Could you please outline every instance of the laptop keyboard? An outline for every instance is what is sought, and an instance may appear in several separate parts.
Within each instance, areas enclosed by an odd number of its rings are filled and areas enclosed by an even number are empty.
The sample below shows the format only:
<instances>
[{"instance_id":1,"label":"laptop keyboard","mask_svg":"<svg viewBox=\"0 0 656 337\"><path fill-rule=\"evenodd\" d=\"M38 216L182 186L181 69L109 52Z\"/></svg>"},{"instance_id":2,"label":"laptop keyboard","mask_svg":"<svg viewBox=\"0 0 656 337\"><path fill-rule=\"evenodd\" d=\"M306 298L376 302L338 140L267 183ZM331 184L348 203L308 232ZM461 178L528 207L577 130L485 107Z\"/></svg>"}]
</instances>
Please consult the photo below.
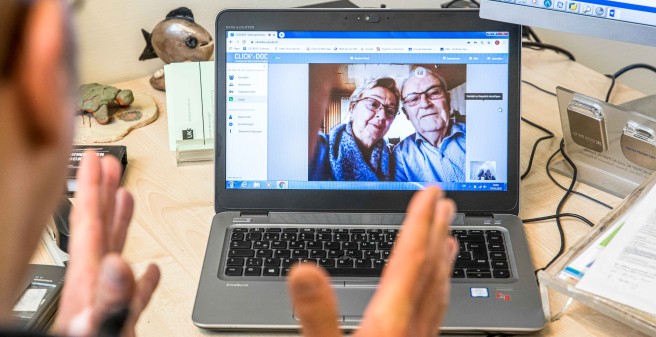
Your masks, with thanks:
<instances>
[{"instance_id":1,"label":"laptop keyboard","mask_svg":"<svg viewBox=\"0 0 656 337\"><path fill-rule=\"evenodd\" d=\"M273 228L231 227L229 231L229 245L228 254L224 264L221 268L224 275L230 277L248 277L273 278L287 275L292 265L299 262L316 264L322 267L333 277L379 277L388 260L399 229L327 228L295 228L285 227ZM500 230L471 230L460 229L452 231L452 235L457 239L460 247L454 267L453 278L476 279L505 279L511 277L504 236Z\"/></svg>"}]
</instances>

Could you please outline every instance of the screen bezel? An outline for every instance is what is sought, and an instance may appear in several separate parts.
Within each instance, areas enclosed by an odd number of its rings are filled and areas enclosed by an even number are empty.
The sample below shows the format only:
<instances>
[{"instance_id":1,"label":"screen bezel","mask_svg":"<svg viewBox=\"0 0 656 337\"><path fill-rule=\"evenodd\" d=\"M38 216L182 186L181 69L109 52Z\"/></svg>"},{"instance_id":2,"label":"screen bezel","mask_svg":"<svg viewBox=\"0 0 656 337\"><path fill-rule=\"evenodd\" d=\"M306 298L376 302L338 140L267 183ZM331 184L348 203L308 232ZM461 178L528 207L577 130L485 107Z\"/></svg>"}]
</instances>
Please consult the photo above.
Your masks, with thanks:
<instances>
[{"instance_id":1,"label":"screen bezel","mask_svg":"<svg viewBox=\"0 0 656 337\"><path fill-rule=\"evenodd\" d=\"M449 31L459 32L509 31L508 98L508 178L507 191L487 191L483 192L447 191L447 195L457 203L459 212L472 213L506 213L517 214L519 209L519 161L520 82L521 28L517 25L492 21L479 18L478 10L369 10L287 9L255 10L242 9L221 11L217 16L215 28L216 43L215 58L216 71L215 104L216 109L215 170L215 212L234 210L253 212L287 211L403 212L415 191L347 190L282 190L226 189L226 146L225 141L226 119L226 92L225 88L226 68L226 55L225 37L228 30L279 31ZM379 15L382 19L377 23L371 23L356 19L366 13Z\"/></svg>"}]
</instances>

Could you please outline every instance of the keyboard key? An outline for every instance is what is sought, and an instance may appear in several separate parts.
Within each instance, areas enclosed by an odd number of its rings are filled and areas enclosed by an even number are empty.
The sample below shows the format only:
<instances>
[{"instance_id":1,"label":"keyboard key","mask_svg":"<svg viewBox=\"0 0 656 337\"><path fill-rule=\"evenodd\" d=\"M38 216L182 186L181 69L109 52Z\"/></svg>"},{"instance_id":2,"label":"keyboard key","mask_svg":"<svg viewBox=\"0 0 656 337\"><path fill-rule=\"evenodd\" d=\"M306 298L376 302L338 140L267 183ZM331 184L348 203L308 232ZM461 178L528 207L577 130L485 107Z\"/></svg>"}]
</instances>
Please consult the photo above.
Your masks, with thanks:
<instances>
[{"instance_id":1,"label":"keyboard key","mask_svg":"<svg viewBox=\"0 0 656 337\"><path fill-rule=\"evenodd\" d=\"M332 233L332 229L326 228L322 228L317 230L318 233Z\"/></svg>"},{"instance_id":2,"label":"keyboard key","mask_svg":"<svg viewBox=\"0 0 656 337\"><path fill-rule=\"evenodd\" d=\"M468 260L472 260L472 255L470 251L465 251L467 252L459 252L456 257L456 260L461 260L463 261Z\"/></svg>"},{"instance_id":3,"label":"keyboard key","mask_svg":"<svg viewBox=\"0 0 656 337\"><path fill-rule=\"evenodd\" d=\"M279 233L283 230L280 228L268 228L267 227L266 232L271 233Z\"/></svg>"},{"instance_id":4,"label":"keyboard key","mask_svg":"<svg viewBox=\"0 0 656 337\"><path fill-rule=\"evenodd\" d=\"M276 233L265 233L263 236L263 240L270 241L275 241L279 240L280 236L280 234Z\"/></svg>"},{"instance_id":5,"label":"keyboard key","mask_svg":"<svg viewBox=\"0 0 656 337\"><path fill-rule=\"evenodd\" d=\"M465 230L453 230L451 232L454 236L455 234L462 235L467 234L467 231Z\"/></svg>"},{"instance_id":6,"label":"keyboard key","mask_svg":"<svg viewBox=\"0 0 656 337\"><path fill-rule=\"evenodd\" d=\"M303 241L293 241L289 242L289 248L292 249L304 249L305 247L305 242Z\"/></svg>"},{"instance_id":7,"label":"keyboard key","mask_svg":"<svg viewBox=\"0 0 656 337\"><path fill-rule=\"evenodd\" d=\"M321 241L328 241L332 240L332 234L330 233L320 233L316 235L316 240Z\"/></svg>"},{"instance_id":8,"label":"keyboard key","mask_svg":"<svg viewBox=\"0 0 656 337\"><path fill-rule=\"evenodd\" d=\"M341 243L339 242L326 242L324 245L324 249L331 250L340 250L341 248Z\"/></svg>"},{"instance_id":9,"label":"keyboard key","mask_svg":"<svg viewBox=\"0 0 656 337\"><path fill-rule=\"evenodd\" d=\"M233 232L231 235L231 240L234 241L240 241L244 240L244 234L239 232Z\"/></svg>"},{"instance_id":10,"label":"keyboard key","mask_svg":"<svg viewBox=\"0 0 656 337\"><path fill-rule=\"evenodd\" d=\"M281 259L279 258L265 258L264 261L263 265L265 266L269 266L269 267L273 266L275 267L280 266L281 262Z\"/></svg>"},{"instance_id":11,"label":"keyboard key","mask_svg":"<svg viewBox=\"0 0 656 337\"><path fill-rule=\"evenodd\" d=\"M250 258L246 259L246 266L248 267L261 266L262 264L262 259L258 258Z\"/></svg>"},{"instance_id":12,"label":"keyboard key","mask_svg":"<svg viewBox=\"0 0 656 337\"><path fill-rule=\"evenodd\" d=\"M489 254L491 260L507 260L507 257L505 252L490 252L490 256Z\"/></svg>"},{"instance_id":13,"label":"keyboard key","mask_svg":"<svg viewBox=\"0 0 656 337\"><path fill-rule=\"evenodd\" d=\"M310 258L325 258L327 255L326 251L324 250L311 250L310 253Z\"/></svg>"},{"instance_id":14,"label":"keyboard key","mask_svg":"<svg viewBox=\"0 0 656 337\"><path fill-rule=\"evenodd\" d=\"M362 242L360 245L360 249L365 250L375 250L376 248L376 243L374 242Z\"/></svg>"},{"instance_id":15,"label":"keyboard key","mask_svg":"<svg viewBox=\"0 0 656 337\"><path fill-rule=\"evenodd\" d=\"M253 247L255 249L268 249L269 247L269 242L267 241L255 241Z\"/></svg>"},{"instance_id":16,"label":"keyboard key","mask_svg":"<svg viewBox=\"0 0 656 337\"><path fill-rule=\"evenodd\" d=\"M484 231L482 230L470 230L469 229L468 234L472 235L471 234L481 235L484 234Z\"/></svg>"},{"instance_id":17,"label":"keyboard key","mask_svg":"<svg viewBox=\"0 0 656 337\"><path fill-rule=\"evenodd\" d=\"M297 259L290 258L286 258L282 260L282 266L285 267L290 267L294 264L300 261Z\"/></svg>"},{"instance_id":18,"label":"keyboard key","mask_svg":"<svg viewBox=\"0 0 656 337\"><path fill-rule=\"evenodd\" d=\"M489 235L491 234L494 235L500 235L503 233L499 230L486 230L485 233Z\"/></svg>"},{"instance_id":19,"label":"keyboard key","mask_svg":"<svg viewBox=\"0 0 656 337\"><path fill-rule=\"evenodd\" d=\"M333 233L346 234L348 233L348 230L343 228L339 228L341 229L335 229L334 228Z\"/></svg>"},{"instance_id":20,"label":"keyboard key","mask_svg":"<svg viewBox=\"0 0 656 337\"><path fill-rule=\"evenodd\" d=\"M263 228L251 228L249 231L249 232L254 233L262 233L266 230Z\"/></svg>"},{"instance_id":21,"label":"keyboard key","mask_svg":"<svg viewBox=\"0 0 656 337\"><path fill-rule=\"evenodd\" d=\"M230 246L230 248L235 249L250 249L251 247L251 242L249 241L231 241Z\"/></svg>"},{"instance_id":22,"label":"keyboard key","mask_svg":"<svg viewBox=\"0 0 656 337\"><path fill-rule=\"evenodd\" d=\"M280 274L280 268L276 267L268 267L263 269L263 276L279 276Z\"/></svg>"},{"instance_id":23,"label":"keyboard key","mask_svg":"<svg viewBox=\"0 0 656 337\"><path fill-rule=\"evenodd\" d=\"M283 231L283 233L296 233L300 230L297 228L284 228Z\"/></svg>"},{"instance_id":24,"label":"keyboard key","mask_svg":"<svg viewBox=\"0 0 656 337\"><path fill-rule=\"evenodd\" d=\"M227 266L243 266L245 261L245 259L243 258L228 258L226 262Z\"/></svg>"},{"instance_id":25,"label":"keyboard key","mask_svg":"<svg viewBox=\"0 0 656 337\"><path fill-rule=\"evenodd\" d=\"M503 243L497 244L492 243L487 245L490 251L505 251L505 247Z\"/></svg>"},{"instance_id":26,"label":"keyboard key","mask_svg":"<svg viewBox=\"0 0 656 337\"><path fill-rule=\"evenodd\" d=\"M386 263L386 261L380 259L376 259L372 261L373 263L373 267L379 269L383 269Z\"/></svg>"},{"instance_id":27,"label":"keyboard key","mask_svg":"<svg viewBox=\"0 0 656 337\"><path fill-rule=\"evenodd\" d=\"M300 263L308 264L317 265L317 259L306 258L302 258L301 260L300 258Z\"/></svg>"},{"instance_id":28,"label":"keyboard key","mask_svg":"<svg viewBox=\"0 0 656 337\"><path fill-rule=\"evenodd\" d=\"M375 251L369 250L364 252L364 258L367 259L380 259L381 257L381 255L379 251Z\"/></svg>"},{"instance_id":29,"label":"keyboard key","mask_svg":"<svg viewBox=\"0 0 656 337\"><path fill-rule=\"evenodd\" d=\"M493 273L494 278L508 278L510 277L510 273L508 270L502 269L495 269L497 270L493 270L492 275Z\"/></svg>"},{"instance_id":30,"label":"keyboard key","mask_svg":"<svg viewBox=\"0 0 656 337\"><path fill-rule=\"evenodd\" d=\"M298 239L298 240L303 241L314 241L315 239L315 234L313 233L309 233L303 232L299 234Z\"/></svg>"},{"instance_id":31,"label":"keyboard key","mask_svg":"<svg viewBox=\"0 0 656 337\"><path fill-rule=\"evenodd\" d=\"M251 250L234 249L230 249L228 255L230 257L254 257L255 255L255 251Z\"/></svg>"},{"instance_id":32,"label":"keyboard key","mask_svg":"<svg viewBox=\"0 0 656 337\"><path fill-rule=\"evenodd\" d=\"M484 243L485 239L483 235L463 234L458 234L457 236L456 234L456 239L460 242L471 242Z\"/></svg>"},{"instance_id":33,"label":"keyboard key","mask_svg":"<svg viewBox=\"0 0 656 337\"><path fill-rule=\"evenodd\" d=\"M261 267L247 267L244 272L244 275L247 276L260 276L261 274Z\"/></svg>"},{"instance_id":34,"label":"keyboard key","mask_svg":"<svg viewBox=\"0 0 656 337\"><path fill-rule=\"evenodd\" d=\"M367 233L382 233L382 230L380 229L369 229L368 228Z\"/></svg>"},{"instance_id":35,"label":"keyboard key","mask_svg":"<svg viewBox=\"0 0 656 337\"><path fill-rule=\"evenodd\" d=\"M291 250L275 250L274 253L275 257L278 258L287 258L291 257Z\"/></svg>"},{"instance_id":36,"label":"keyboard key","mask_svg":"<svg viewBox=\"0 0 656 337\"><path fill-rule=\"evenodd\" d=\"M345 259L339 258L341 259L337 259L337 267L344 268L350 268L354 266L354 260L350 258L346 259Z\"/></svg>"},{"instance_id":37,"label":"keyboard key","mask_svg":"<svg viewBox=\"0 0 656 337\"><path fill-rule=\"evenodd\" d=\"M464 270L463 269L455 268L453 271L452 278L464 278L465 276Z\"/></svg>"},{"instance_id":38,"label":"keyboard key","mask_svg":"<svg viewBox=\"0 0 656 337\"><path fill-rule=\"evenodd\" d=\"M293 233L282 233L282 235L280 237L281 240L284 241L296 241L297 239L297 234Z\"/></svg>"},{"instance_id":39,"label":"keyboard key","mask_svg":"<svg viewBox=\"0 0 656 337\"><path fill-rule=\"evenodd\" d=\"M488 235L487 239L488 243L492 243L501 244L504 242L503 237L500 235Z\"/></svg>"},{"instance_id":40,"label":"keyboard key","mask_svg":"<svg viewBox=\"0 0 656 337\"><path fill-rule=\"evenodd\" d=\"M319 241L310 241L306 243L306 248L309 249L322 249L323 243Z\"/></svg>"},{"instance_id":41,"label":"keyboard key","mask_svg":"<svg viewBox=\"0 0 656 337\"><path fill-rule=\"evenodd\" d=\"M261 240L262 236L262 234L260 233L252 233L253 232L246 234L246 235L245 239L249 241L256 241Z\"/></svg>"},{"instance_id":42,"label":"keyboard key","mask_svg":"<svg viewBox=\"0 0 656 337\"><path fill-rule=\"evenodd\" d=\"M455 268L489 268L489 262L486 260L456 260L454 267Z\"/></svg>"},{"instance_id":43,"label":"keyboard key","mask_svg":"<svg viewBox=\"0 0 656 337\"><path fill-rule=\"evenodd\" d=\"M263 257L268 258L273 257L273 250L267 250L259 249L261 250L257 250L256 255L258 257Z\"/></svg>"},{"instance_id":44,"label":"keyboard key","mask_svg":"<svg viewBox=\"0 0 656 337\"><path fill-rule=\"evenodd\" d=\"M391 250L393 246L394 242L393 241L389 241L387 242L380 242L379 245L379 249L384 250Z\"/></svg>"},{"instance_id":45,"label":"keyboard key","mask_svg":"<svg viewBox=\"0 0 656 337\"><path fill-rule=\"evenodd\" d=\"M228 276L241 276L243 272L243 268L242 267L230 266L225 269L225 274Z\"/></svg>"},{"instance_id":46,"label":"keyboard key","mask_svg":"<svg viewBox=\"0 0 656 337\"><path fill-rule=\"evenodd\" d=\"M337 241L342 242L351 240L350 239L350 235L347 233L336 233L334 236L334 240Z\"/></svg>"},{"instance_id":47,"label":"keyboard key","mask_svg":"<svg viewBox=\"0 0 656 337\"><path fill-rule=\"evenodd\" d=\"M271 248L276 249L286 249L287 247L287 242L281 241L275 241L271 243Z\"/></svg>"},{"instance_id":48,"label":"keyboard key","mask_svg":"<svg viewBox=\"0 0 656 337\"><path fill-rule=\"evenodd\" d=\"M325 268L325 269L329 275L334 277L339 276L347 277L351 276L366 277L379 277L383 269L363 268Z\"/></svg>"},{"instance_id":49,"label":"keyboard key","mask_svg":"<svg viewBox=\"0 0 656 337\"><path fill-rule=\"evenodd\" d=\"M315 231L315 229L311 228L304 228L300 229L300 232L303 233L314 233Z\"/></svg>"},{"instance_id":50,"label":"keyboard key","mask_svg":"<svg viewBox=\"0 0 656 337\"><path fill-rule=\"evenodd\" d=\"M486 278L492 278L492 276L490 272L479 272L473 271L475 272L467 271L466 273L466 277L469 278L479 278L477 279Z\"/></svg>"},{"instance_id":51,"label":"keyboard key","mask_svg":"<svg viewBox=\"0 0 656 337\"><path fill-rule=\"evenodd\" d=\"M292 257L297 258L307 258L309 255L309 251L307 250L293 250L292 253Z\"/></svg>"},{"instance_id":52,"label":"keyboard key","mask_svg":"<svg viewBox=\"0 0 656 337\"><path fill-rule=\"evenodd\" d=\"M232 231L234 233L244 233L248 231L248 229L246 228L233 228Z\"/></svg>"},{"instance_id":53,"label":"keyboard key","mask_svg":"<svg viewBox=\"0 0 656 337\"><path fill-rule=\"evenodd\" d=\"M287 276L289 274L290 270L290 268L282 268L281 275L283 276Z\"/></svg>"},{"instance_id":54,"label":"keyboard key","mask_svg":"<svg viewBox=\"0 0 656 337\"><path fill-rule=\"evenodd\" d=\"M494 260L490 262L493 269L509 269L507 261L498 260Z\"/></svg>"},{"instance_id":55,"label":"keyboard key","mask_svg":"<svg viewBox=\"0 0 656 337\"><path fill-rule=\"evenodd\" d=\"M333 259L319 259L318 262L319 265L323 267L334 267L335 265L335 260Z\"/></svg>"},{"instance_id":56,"label":"keyboard key","mask_svg":"<svg viewBox=\"0 0 656 337\"><path fill-rule=\"evenodd\" d=\"M350 233L365 233L365 229L352 229L351 228Z\"/></svg>"},{"instance_id":57,"label":"keyboard key","mask_svg":"<svg viewBox=\"0 0 656 337\"><path fill-rule=\"evenodd\" d=\"M358 268L371 268L371 260L367 258L365 259L356 259L355 262L355 267Z\"/></svg>"},{"instance_id":58,"label":"keyboard key","mask_svg":"<svg viewBox=\"0 0 656 337\"><path fill-rule=\"evenodd\" d=\"M358 242L343 242L342 245L342 249L347 250L356 250L360 247L358 247Z\"/></svg>"}]
</instances>

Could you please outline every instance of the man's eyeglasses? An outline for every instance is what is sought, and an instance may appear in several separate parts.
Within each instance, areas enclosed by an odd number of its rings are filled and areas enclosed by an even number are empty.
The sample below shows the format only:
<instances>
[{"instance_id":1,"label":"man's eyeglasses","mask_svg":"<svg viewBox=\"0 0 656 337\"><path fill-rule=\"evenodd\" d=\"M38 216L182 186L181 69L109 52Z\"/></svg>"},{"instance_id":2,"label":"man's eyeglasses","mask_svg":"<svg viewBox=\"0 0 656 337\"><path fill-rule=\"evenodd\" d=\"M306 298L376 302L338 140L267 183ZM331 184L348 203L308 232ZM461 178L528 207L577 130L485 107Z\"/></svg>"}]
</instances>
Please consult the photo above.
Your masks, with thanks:
<instances>
[{"instance_id":1,"label":"man's eyeglasses","mask_svg":"<svg viewBox=\"0 0 656 337\"><path fill-rule=\"evenodd\" d=\"M414 107L418 105L422 99L422 95L425 95L426 99L431 100L438 100L444 98L445 94L445 91L443 87L438 85L439 86L433 86L422 92L418 93L412 93L403 98L403 102L406 107Z\"/></svg>"},{"instance_id":2,"label":"man's eyeglasses","mask_svg":"<svg viewBox=\"0 0 656 337\"><path fill-rule=\"evenodd\" d=\"M358 100L354 101L356 103L363 102L368 110L374 113L383 108L385 114L387 118L392 118L399 114L397 106L393 105L386 105L374 98L370 97L365 97Z\"/></svg>"}]
</instances>

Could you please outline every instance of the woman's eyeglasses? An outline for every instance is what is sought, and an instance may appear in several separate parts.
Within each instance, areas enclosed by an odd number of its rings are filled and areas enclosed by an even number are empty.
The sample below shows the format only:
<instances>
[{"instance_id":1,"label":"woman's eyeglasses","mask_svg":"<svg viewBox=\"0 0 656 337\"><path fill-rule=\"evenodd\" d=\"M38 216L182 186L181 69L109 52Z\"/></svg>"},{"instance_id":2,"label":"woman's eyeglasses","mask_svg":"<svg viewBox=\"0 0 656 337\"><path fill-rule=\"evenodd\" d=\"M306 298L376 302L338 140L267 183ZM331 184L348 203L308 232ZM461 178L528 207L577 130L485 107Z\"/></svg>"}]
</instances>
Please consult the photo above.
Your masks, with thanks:
<instances>
[{"instance_id":1,"label":"woman's eyeglasses","mask_svg":"<svg viewBox=\"0 0 656 337\"><path fill-rule=\"evenodd\" d=\"M445 95L445 89L441 86L433 86L422 92L418 93L413 93L409 94L405 97L403 99L404 106L409 107L414 107L418 105L421 100L423 95L429 100L438 100L443 99Z\"/></svg>"},{"instance_id":2,"label":"woman's eyeglasses","mask_svg":"<svg viewBox=\"0 0 656 337\"><path fill-rule=\"evenodd\" d=\"M365 97L355 101L355 103L363 102L366 109L374 113L375 113L382 108L387 118L392 118L399 114L397 106L393 105L386 105L376 99L372 97Z\"/></svg>"}]
</instances>

